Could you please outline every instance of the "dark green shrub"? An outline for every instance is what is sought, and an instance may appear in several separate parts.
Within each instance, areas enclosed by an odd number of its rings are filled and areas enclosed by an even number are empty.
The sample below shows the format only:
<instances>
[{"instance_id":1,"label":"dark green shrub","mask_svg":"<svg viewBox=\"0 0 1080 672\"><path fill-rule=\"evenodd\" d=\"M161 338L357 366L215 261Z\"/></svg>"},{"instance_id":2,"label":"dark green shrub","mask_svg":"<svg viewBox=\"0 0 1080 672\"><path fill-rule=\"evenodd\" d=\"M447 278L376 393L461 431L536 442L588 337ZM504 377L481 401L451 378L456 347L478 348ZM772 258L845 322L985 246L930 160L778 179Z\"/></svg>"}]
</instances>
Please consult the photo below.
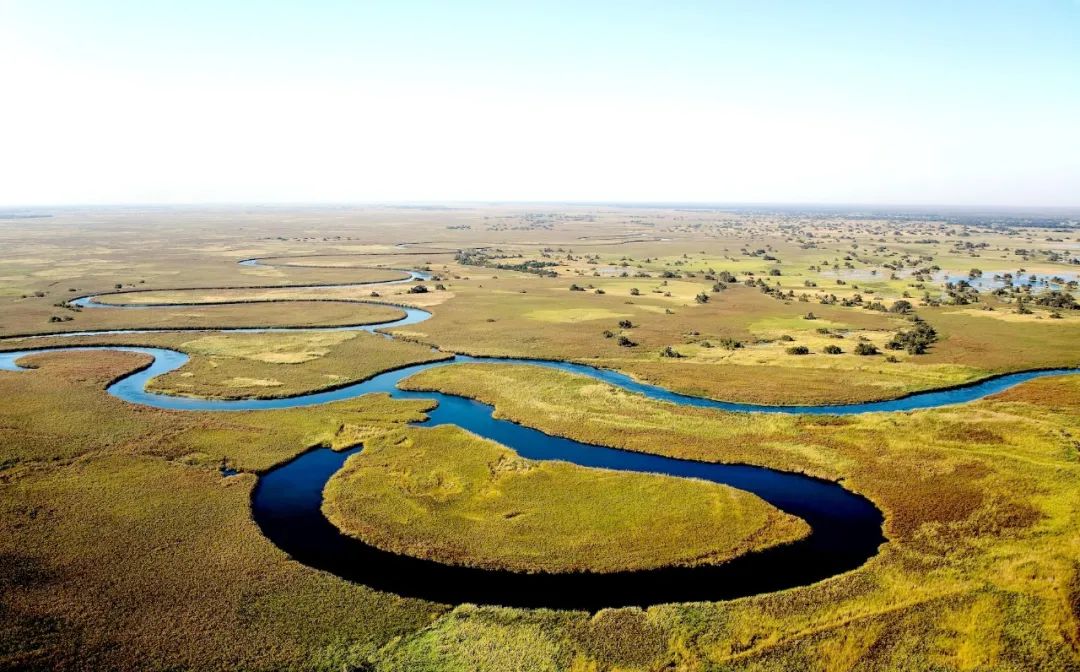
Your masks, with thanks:
<instances>
[{"instance_id":1,"label":"dark green shrub","mask_svg":"<svg viewBox=\"0 0 1080 672\"><path fill-rule=\"evenodd\" d=\"M854 351L856 355L865 356L875 355L879 354L878 348L871 343L863 341L858 343L857 344Z\"/></svg>"}]
</instances>

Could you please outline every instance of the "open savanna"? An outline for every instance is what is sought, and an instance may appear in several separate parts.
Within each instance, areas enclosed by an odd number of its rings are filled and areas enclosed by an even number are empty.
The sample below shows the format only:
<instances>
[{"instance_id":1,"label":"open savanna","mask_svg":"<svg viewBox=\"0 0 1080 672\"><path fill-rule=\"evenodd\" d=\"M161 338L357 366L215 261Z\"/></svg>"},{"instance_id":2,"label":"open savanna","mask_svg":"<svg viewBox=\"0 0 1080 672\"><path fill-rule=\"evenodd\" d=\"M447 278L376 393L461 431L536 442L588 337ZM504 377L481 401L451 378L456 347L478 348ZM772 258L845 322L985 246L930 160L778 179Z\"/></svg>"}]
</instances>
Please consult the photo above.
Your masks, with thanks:
<instances>
[{"instance_id":1,"label":"open savanna","mask_svg":"<svg viewBox=\"0 0 1080 672\"><path fill-rule=\"evenodd\" d=\"M389 268L411 268L430 265L453 257L458 249L449 247L426 249L422 246L409 246L403 249L382 247L378 248L362 246L355 252L330 253L304 256L300 255L276 256L260 258L259 266L292 268L359 269L376 267ZM341 250L350 249L345 246L337 246Z\"/></svg>"},{"instance_id":2,"label":"open savanna","mask_svg":"<svg viewBox=\"0 0 1080 672\"><path fill-rule=\"evenodd\" d=\"M890 398L925 389L959 384L993 374L1030 368L1072 366L1080 361L1080 317L1070 315L1064 319L997 319L953 306L919 307L915 311L939 331L939 339L924 356L885 349L885 343L912 324L903 316L861 308L780 301L737 283L720 292L710 292L711 282L616 277L591 281L605 293L570 291L569 286L582 280L544 278L498 270L497 277L448 281L454 297L435 311L433 319L395 332L452 351L478 355L566 359L616 369L678 391L728 400L776 404L850 402ZM877 345L880 355L860 356L854 351L861 339ZM805 344L811 354L802 356L788 355L788 347ZM824 354L827 344L841 347L843 355ZM711 298L700 305L693 298L704 290ZM680 357L664 357L667 347ZM620 344L620 336L631 340L632 346ZM986 315L1006 315L1004 308Z\"/></svg>"},{"instance_id":3,"label":"open savanna","mask_svg":"<svg viewBox=\"0 0 1080 672\"><path fill-rule=\"evenodd\" d=\"M381 436L352 458L326 486L324 512L343 532L382 549L452 564L530 572L602 572L719 563L744 553L801 538L810 532L807 524L772 507L754 495L722 485L657 475L590 469L559 461L538 462L521 458L511 450L451 425Z\"/></svg>"}]
</instances>

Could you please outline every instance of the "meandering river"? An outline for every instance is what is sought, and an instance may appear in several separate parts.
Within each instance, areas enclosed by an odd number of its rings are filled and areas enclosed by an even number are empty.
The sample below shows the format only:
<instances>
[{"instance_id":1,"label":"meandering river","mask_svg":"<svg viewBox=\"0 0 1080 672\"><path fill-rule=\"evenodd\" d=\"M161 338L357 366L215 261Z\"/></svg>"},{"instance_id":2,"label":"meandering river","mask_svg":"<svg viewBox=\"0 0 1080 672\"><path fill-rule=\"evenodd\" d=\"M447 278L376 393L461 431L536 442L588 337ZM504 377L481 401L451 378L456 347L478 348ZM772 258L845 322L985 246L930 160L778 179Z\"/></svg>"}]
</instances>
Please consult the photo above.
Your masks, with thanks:
<instances>
[{"instance_id":1,"label":"meandering river","mask_svg":"<svg viewBox=\"0 0 1080 672\"><path fill-rule=\"evenodd\" d=\"M507 446L530 460L564 460L584 467L655 473L684 478L698 478L752 492L774 506L808 522L813 532L800 541L747 554L720 565L608 573L529 574L454 566L383 551L340 533L320 511L325 483L359 448L347 451L312 450L261 475L252 496L252 515L266 537L299 562L378 589L441 602L496 604L507 606L594 609L619 606L726 599L809 584L858 567L874 555L883 541L881 512L868 500L832 482L762 467L697 462L585 444L492 417L492 406L444 393L400 391L398 382L425 369L462 363L523 364L552 368L589 377L656 400L733 412L831 414L904 411L968 402L1038 377L1078 372L1068 369L1014 373L955 388L916 394L890 401L828 406L767 406L734 403L684 395L636 381L624 374L568 362L457 356L450 360L412 365L336 389L276 399L211 400L158 394L145 389L150 379L185 365L188 355L168 349L130 346L87 346L51 348L70 351L109 349L153 356L151 365L113 382L107 392L130 403L187 411L249 411L302 407L382 392L399 399L432 399L439 404L419 426L453 424ZM314 328L236 329L243 332L388 329L423 322L431 313L404 307L404 317L377 325ZM40 348L0 353L0 369L19 370L18 359L44 350ZM54 336L157 332L137 329L71 332ZM75 300L82 307L108 307L104 294ZM427 279L427 275L410 271L408 279L348 285L387 284ZM188 304L124 305L126 309Z\"/></svg>"}]
</instances>

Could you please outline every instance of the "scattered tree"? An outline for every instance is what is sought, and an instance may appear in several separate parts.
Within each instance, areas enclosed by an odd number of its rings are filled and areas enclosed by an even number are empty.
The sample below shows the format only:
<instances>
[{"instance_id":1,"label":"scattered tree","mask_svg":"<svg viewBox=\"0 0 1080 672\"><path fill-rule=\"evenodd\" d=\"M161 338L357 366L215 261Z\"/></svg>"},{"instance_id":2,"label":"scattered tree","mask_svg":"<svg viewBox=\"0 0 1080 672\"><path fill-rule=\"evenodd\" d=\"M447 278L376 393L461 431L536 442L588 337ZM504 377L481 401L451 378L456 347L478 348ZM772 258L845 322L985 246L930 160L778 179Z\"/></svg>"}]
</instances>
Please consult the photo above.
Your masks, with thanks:
<instances>
[{"instance_id":1,"label":"scattered tree","mask_svg":"<svg viewBox=\"0 0 1080 672\"><path fill-rule=\"evenodd\" d=\"M876 346L871 343L862 340L861 342L857 343L854 351L856 355L865 356L877 355L880 352Z\"/></svg>"},{"instance_id":2,"label":"scattered tree","mask_svg":"<svg viewBox=\"0 0 1080 672\"><path fill-rule=\"evenodd\" d=\"M938 337L936 330L926 322L917 317L913 319L914 327L909 330L900 331L886 344L886 348L893 350L903 350L912 355L920 355L925 353L931 344L937 341Z\"/></svg>"},{"instance_id":3,"label":"scattered tree","mask_svg":"<svg viewBox=\"0 0 1080 672\"><path fill-rule=\"evenodd\" d=\"M889 312L900 314L907 314L912 312L913 307L909 300L902 299L894 302L889 308Z\"/></svg>"}]
</instances>

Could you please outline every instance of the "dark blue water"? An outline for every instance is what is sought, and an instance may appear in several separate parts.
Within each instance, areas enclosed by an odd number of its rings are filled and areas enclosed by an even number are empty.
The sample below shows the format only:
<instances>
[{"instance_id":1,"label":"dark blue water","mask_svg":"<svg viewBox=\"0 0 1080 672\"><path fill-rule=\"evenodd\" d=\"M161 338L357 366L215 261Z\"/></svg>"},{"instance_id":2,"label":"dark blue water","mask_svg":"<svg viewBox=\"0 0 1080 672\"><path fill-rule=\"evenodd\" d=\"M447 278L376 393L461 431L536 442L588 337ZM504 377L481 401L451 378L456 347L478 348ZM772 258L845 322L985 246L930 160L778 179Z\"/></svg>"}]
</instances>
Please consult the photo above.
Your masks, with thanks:
<instances>
[{"instance_id":1,"label":"dark blue water","mask_svg":"<svg viewBox=\"0 0 1080 672\"><path fill-rule=\"evenodd\" d=\"M727 402L679 394L654 385L636 381L622 373L574 363L543 360L460 356L445 361L419 364L383 373L365 381L330 390L283 398L224 400L189 398L149 392L144 388L150 379L178 368L188 361L188 355L167 349L127 346L86 346L67 348L50 348L54 350L84 350L107 349L141 353L154 357L153 365L116 382L107 389L109 393L130 402L164 409L208 411L235 411L301 407L348 399L374 392L385 392L397 398L437 398L438 394L426 392L408 392L396 389L399 381L426 369L463 363L530 365L560 370L589 377L656 400L682 405L711 408L732 412L845 415L915 410L969 402L1010 388L1025 381L1048 376L1075 374L1078 369L1054 369L1020 372L987 379L951 389L919 393L893 400L839 405L805 406L794 405L774 406ZM422 322L430 314L417 309L406 309L407 316L391 324L325 328L321 330L373 330L388 327ZM0 353L0 369L17 370L16 360L41 349ZM77 332L82 333L131 333L122 329L108 332ZM275 331L267 329L234 330L252 332Z\"/></svg>"},{"instance_id":2,"label":"dark blue water","mask_svg":"<svg viewBox=\"0 0 1080 672\"><path fill-rule=\"evenodd\" d=\"M606 607L727 599L809 584L861 566L883 542L881 513L867 500L829 482L755 467L690 462L585 445L522 428L499 427L487 435L500 440L530 459L562 459L590 466L701 478L754 492L784 510L802 518L814 529L810 536L794 543L744 555L721 565L609 573L529 574L452 566L384 551L342 534L321 512L322 490L327 480L359 449L339 453L326 449L315 449L261 476L252 497L253 516L266 537L298 561L376 589L439 602L595 610ZM489 410L475 414L467 423L474 432L484 424L511 425L489 419ZM458 420L463 409L446 410Z\"/></svg>"},{"instance_id":3,"label":"dark blue water","mask_svg":"<svg viewBox=\"0 0 1080 672\"><path fill-rule=\"evenodd\" d=\"M835 483L760 467L694 462L585 444L493 418L490 405L442 393L397 390L397 382L427 368L452 365L452 361L415 365L336 390L272 400L212 400L175 397L145 391L148 379L184 365L188 356L171 350L134 347L71 348L71 350L112 349L153 355L153 364L110 385L108 392L131 402L172 409L211 411L287 408L345 399L372 392L385 392L399 399L432 399L439 403L422 425L454 424L509 447L533 460L563 460L582 466L698 478L752 492L778 508L805 520L814 530L809 537L791 544L748 554L721 565L600 574L525 574L455 567L386 552L341 534L321 513L322 491L327 481L356 450L340 454L326 449L314 450L263 475L252 496L253 516L266 536L298 561L374 588L442 602L492 603L509 606L596 609L609 606L646 605L666 602L725 599L808 584L858 567L875 554L882 541L882 516L872 503ZM807 407L813 412L853 413L950 403L971 399L1041 376L1076 372L1061 370L1015 374L953 391L929 393L894 402L836 407ZM800 407L749 407L688 397L626 379L622 374L559 362L459 357L455 362L528 363L583 374L656 398L675 402L779 413L799 412ZM17 368L14 360L39 350L0 354L0 368Z\"/></svg>"},{"instance_id":4,"label":"dark blue water","mask_svg":"<svg viewBox=\"0 0 1080 672\"><path fill-rule=\"evenodd\" d=\"M526 574L451 566L383 551L341 534L321 513L322 491L328 479L359 449L340 453L324 449L313 450L262 475L252 495L253 516L266 536L298 561L381 590L443 602L470 602L511 606L595 609L606 607L731 598L808 584L858 567L875 554L883 540L881 514L870 501L832 482L759 467L696 462L585 444L493 418L490 405L443 393L399 391L398 382L423 370L457 363L530 364L588 376L659 401L738 412L838 414L911 410L968 402L1038 377L1077 372L1069 369L1015 373L950 390L922 393L891 401L831 406L766 406L723 402L684 395L631 379L624 374L573 363L522 359L457 357L449 361L413 365L337 389L278 399L215 400L180 397L151 393L144 388L151 378L179 368L189 359L184 353L158 348L115 346L87 346L62 350L117 350L152 355L152 364L111 384L107 392L129 402L168 409L206 411L237 411L300 407L352 398L374 392L385 392L398 399L434 399L438 405L420 425L454 424L511 448L524 457L536 460L562 460L583 466L702 479L752 492L776 507L806 521L814 531L809 537L794 543L748 554L720 565L597 574ZM411 307L402 319L378 325L329 328L372 330L422 322L431 314ZM17 360L42 349L0 353L0 369L18 370ZM132 333L140 330L114 330L88 333ZM280 329L249 329L236 331L260 332Z\"/></svg>"}]
</instances>

